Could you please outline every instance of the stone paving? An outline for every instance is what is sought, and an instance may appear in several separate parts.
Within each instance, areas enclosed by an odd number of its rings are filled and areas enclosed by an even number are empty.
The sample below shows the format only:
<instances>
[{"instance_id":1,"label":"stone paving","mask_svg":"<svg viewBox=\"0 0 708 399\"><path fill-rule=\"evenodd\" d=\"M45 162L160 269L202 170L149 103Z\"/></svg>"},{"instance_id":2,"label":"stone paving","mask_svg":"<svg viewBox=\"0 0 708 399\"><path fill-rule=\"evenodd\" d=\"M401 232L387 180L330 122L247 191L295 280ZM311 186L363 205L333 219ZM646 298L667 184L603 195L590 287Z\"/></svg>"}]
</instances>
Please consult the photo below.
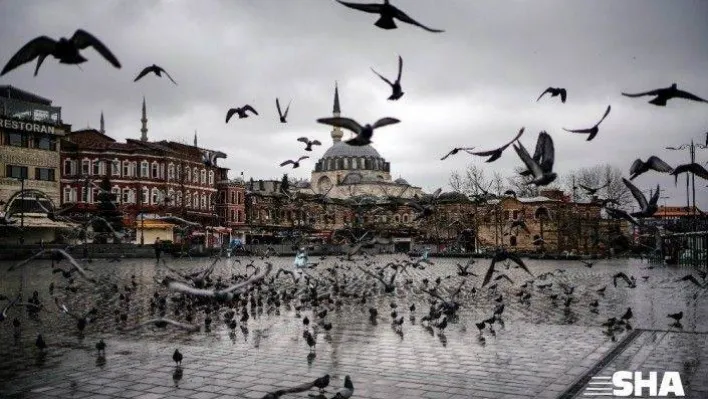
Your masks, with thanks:
<instances>
[{"instance_id":1,"label":"stone paving","mask_svg":"<svg viewBox=\"0 0 708 399\"><path fill-rule=\"evenodd\" d=\"M145 328L128 334L117 331L112 311L117 298L108 290L91 290L80 284L77 294L60 288L66 284L60 274L50 275L49 261L34 262L26 270L0 274L0 293L13 297L21 284L25 293L37 289L45 303L52 305L46 288L51 280L56 284L55 295L78 313L93 304L106 312L79 337L73 318L43 311L34 319L14 307L0 326L0 397L55 398L259 398L276 389L292 387L329 373L333 379L325 394L329 398L342 384L344 375L350 375L355 385L355 398L557 398L582 381L599 362L611 360L595 374L608 376L615 370L680 371L688 398L707 398L708 334L708 297L689 284L674 281L692 270L660 267L649 269L647 264L636 261L600 261L591 270L574 261L527 262L535 275L561 268L567 271L548 278L554 285L546 294L534 290L530 305L521 304L514 294L529 276L517 269L504 270L516 284L500 284L496 292L471 292L472 285L479 289L481 278L472 277L463 291L461 316L442 333L422 326L418 319L427 312L427 295L416 288L423 278L443 277L439 292L444 296L459 285L455 264L464 259L433 259L435 265L402 276L396 295L374 295L364 307L348 302L326 318L334 326L330 332L318 331L316 354L313 358L302 336L302 321L285 305L276 312L254 312L250 321L233 332L220 322L210 331L188 333L172 329ZM128 313L129 325L152 317L147 303L155 290L155 279L167 274L150 260L124 260L118 264L97 260L87 266L101 281L129 286L132 273L138 281ZM637 333L620 335L613 343L599 325L610 316L619 317L631 305ZM505 298L504 327L496 329L496 337L485 331L486 342L480 343L475 322L490 316L499 293ZM576 303L568 310L548 299L548 294L562 292L559 283L575 284ZM613 287L611 276L619 270L638 277L638 288ZM391 327L389 303L395 301L405 321L400 334ZM683 331L669 330L666 314L684 310ZM184 270L209 265L209 259L172 262L171 267ZM50 348L43 355L33 346L37 333L42 333ZM105 359L97 358L94 346L100 337L109 345ZM180 374L170 357L177 347L185 356ZM369 321L367 307L377 306L380 315L375 325ZM612 359L605 357L626 338L628 346ZM276 267L290 267L291 258L270 258ZM312 273L323 273L336 259L326 259ZM16 338L10 321L17 316L23 324ZM479 260L473 271L481 276L489 261ZM589 303L596 298L600 304L598 314L590 312ZM410 318L409 305L414 303L418 307L415 323ZM411 289L402 289L405 278L415 281ZM595 290L607 285L605 296L599 296ZM228 274L229 266L220 266L219 272ZM308 392L284 397L308 397ZM194 321L203 325L203 313ZM168 317L184 321L180 318L168 312ZM361 274L355 266L350 274ZM582 388L575 397L584 397ZM0 264L3 272L9 263ZM237 273L244 269L235 264Z\"/></svg>"}]
</instances>

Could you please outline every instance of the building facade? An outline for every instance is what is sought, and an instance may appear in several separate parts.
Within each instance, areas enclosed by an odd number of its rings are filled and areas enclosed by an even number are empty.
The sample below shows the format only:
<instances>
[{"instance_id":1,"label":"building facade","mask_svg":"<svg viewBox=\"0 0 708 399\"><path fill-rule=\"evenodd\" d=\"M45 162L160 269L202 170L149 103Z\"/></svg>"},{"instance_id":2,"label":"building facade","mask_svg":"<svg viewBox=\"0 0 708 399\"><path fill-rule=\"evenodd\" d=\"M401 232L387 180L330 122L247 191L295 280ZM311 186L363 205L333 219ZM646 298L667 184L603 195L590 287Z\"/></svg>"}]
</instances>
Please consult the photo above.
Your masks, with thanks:
<instances>
[{"instance_id":1,"label":"building facade","mask_svg":"<svg viewBox=\"0 0 708 399\"><path fill-rule=\"evenodd\" d=\"M52 101L11 86L0 86L0 177L0 209L3 215L15 221L4 229L0 241L18 243L13 237L21 237L21 241L34 242L41 240L53 241L57 229L72 228L69 224L55 222L48 219L46 209L51 211L60 205L60 164L61 138L71 129L70 125L64 124L61 118L61 107L53 106Z\"/></svg>"},{"instance_id":2,"label":"building facade","mask_svg":"<svg viewBox=\"0 0 708 399\"><path fill-rule=\"evenodd\" d=\"M88 129L71 132L64 137L61 155L62 176L61 181L61 202L66 216L79 220L96 213L101 181L106 178L110 180L111 193L115 195L115 203L124 215L124 225L135 230L134 242L145 243L142 220L156 216L176 216L186 220L199 223L204 227L221 225L222 221L216 211L218 188L218 182L228 179L228 169L214 165L206 165L203 161L205 152L215 151L197 147L195 134L195 146L169 141L149 141L147 135L147 121L145 101L143 99L141 140L128 139L123 144L106 135L103 117L100 130Z\"/></svg>"}]
</instances>

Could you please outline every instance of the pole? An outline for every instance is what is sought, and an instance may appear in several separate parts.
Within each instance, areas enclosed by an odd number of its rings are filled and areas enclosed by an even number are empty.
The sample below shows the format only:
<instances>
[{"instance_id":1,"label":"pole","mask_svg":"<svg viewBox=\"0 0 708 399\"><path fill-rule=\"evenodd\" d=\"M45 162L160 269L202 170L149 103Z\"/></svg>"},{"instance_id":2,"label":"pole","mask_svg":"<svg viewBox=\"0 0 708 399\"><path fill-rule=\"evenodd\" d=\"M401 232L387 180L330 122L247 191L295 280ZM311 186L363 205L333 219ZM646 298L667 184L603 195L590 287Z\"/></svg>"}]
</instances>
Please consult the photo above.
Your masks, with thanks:
<instances>
[{"instance_id":1,"label":"pole","mask_svg":"<svg viewBox=\"0 0 708 399\"><path fill-rule=\"evenodd\" d=\"M23 246L24 244L24 211L25 207L24 194L25 194L24 189L25 178L21 176L20 180L21 184L21 210L20 208L21 214L21 234L20 241ZM24 272L23 274L23 281L24 279Z\"/></svg>"}]
</instances>

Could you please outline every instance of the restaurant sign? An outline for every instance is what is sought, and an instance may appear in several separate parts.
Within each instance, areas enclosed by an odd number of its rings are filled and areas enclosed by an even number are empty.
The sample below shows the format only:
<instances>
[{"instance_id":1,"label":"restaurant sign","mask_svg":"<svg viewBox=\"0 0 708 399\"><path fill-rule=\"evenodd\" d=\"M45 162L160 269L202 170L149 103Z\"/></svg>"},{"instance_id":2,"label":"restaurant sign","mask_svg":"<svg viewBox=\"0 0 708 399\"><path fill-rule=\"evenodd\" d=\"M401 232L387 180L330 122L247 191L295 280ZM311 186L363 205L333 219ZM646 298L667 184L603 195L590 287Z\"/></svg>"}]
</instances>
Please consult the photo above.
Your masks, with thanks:
<instances>
[{"instance_id":1,"label":"restaurant sign","mask_svg":"<svg viewBox=\"0 0 708 399\"><path fill-rule=\"evenodd\" d=\"M0 128L8 129L12 130L29 132L40 133L55 134L55 127L50 125L43 124L37 123L33 121L22 121L4 118L0 118Z\"/></svg>"}]
</instances>

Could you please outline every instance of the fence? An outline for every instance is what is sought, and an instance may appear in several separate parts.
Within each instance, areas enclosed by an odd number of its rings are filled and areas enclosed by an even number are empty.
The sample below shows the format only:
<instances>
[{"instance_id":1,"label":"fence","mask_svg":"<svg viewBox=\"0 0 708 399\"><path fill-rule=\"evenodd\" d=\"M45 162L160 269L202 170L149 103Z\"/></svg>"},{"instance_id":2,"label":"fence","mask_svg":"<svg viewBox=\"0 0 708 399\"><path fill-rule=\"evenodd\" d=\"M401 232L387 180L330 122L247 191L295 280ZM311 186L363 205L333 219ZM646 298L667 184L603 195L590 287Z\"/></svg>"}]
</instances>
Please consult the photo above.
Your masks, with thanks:
<instances>
[{"instance_id":1,"label":"fence","mask_svg":"<svg viewBox=\"0 0 708 399\"><path fill-rule=\"evenodd\" d=\"M669 233L661 235L660 251L661 255L661 259L652 259L655 261L659 261L677 265L695 267L708 272L708 231L698 231L700 232L676 233Z\"/></svg>"}]
</instances>

